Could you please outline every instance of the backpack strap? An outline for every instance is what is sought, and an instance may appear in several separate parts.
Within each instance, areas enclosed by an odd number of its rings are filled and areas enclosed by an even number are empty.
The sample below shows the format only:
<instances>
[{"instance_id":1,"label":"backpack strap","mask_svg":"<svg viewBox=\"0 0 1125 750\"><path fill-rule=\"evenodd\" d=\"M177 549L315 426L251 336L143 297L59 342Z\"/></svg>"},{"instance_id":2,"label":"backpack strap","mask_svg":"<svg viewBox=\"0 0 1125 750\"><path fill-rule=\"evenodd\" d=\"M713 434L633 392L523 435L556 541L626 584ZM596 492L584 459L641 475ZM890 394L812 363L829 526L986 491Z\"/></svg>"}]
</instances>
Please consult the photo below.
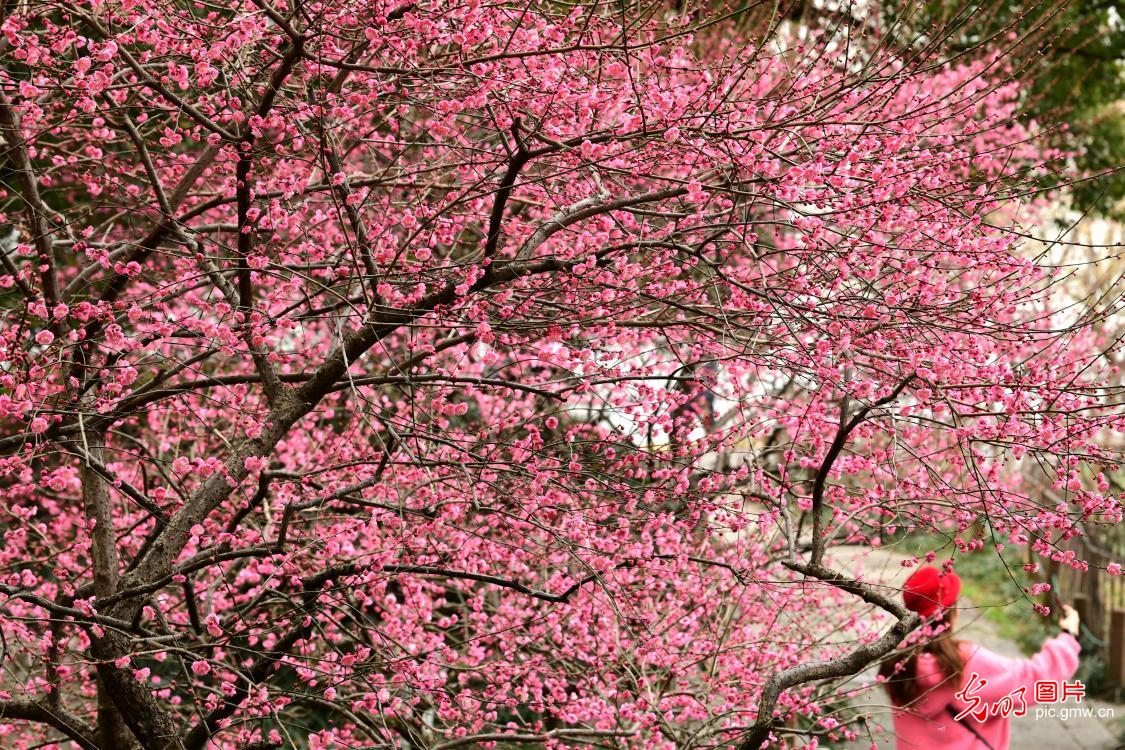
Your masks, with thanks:
<instances>
[{"instance_id":1,"label":"backpack strap","mask_svg":"<svg viewBox=\"0 0 1125 750\"><path fill-rule=\"evenodd\" d=\"M957 713L951 705L946 705L946 711L955 722L965 728L973 734L975 738L989 750L995 750L995 748L989 743L972 723L958 718Z\"/></svg>"}]
</instances>

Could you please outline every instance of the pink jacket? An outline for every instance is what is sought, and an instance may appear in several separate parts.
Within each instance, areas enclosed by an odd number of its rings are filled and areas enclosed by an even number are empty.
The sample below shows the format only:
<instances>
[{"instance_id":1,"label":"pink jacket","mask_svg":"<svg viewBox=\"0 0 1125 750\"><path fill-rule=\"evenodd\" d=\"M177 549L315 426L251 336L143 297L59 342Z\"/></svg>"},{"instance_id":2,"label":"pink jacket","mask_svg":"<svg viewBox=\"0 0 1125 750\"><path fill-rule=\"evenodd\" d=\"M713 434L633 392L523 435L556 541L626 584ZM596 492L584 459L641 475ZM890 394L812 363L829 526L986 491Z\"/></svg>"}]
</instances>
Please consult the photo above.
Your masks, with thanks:
<instances>
[{"instance_id":1,"label":"pink jacket","mask_svg":"<svg viewBox=\"0 0 1125 750\"><path fill-rule=\"evenodd\" d=\"M967 642L960 645L966 659L962 686L955 687L943 676L933 654L921 654L917 662L917 678L925 695L908 709L895 712L894 724L898 750L987 750L985 745L963 724L970 723L994 750L1008 750L1010 738L1010 719L1000 714L981 722L968 715L956 722L945 708L951 705L957 713L970 705L954 696L960 687L967 686L969 678L974 672L987 681L985 686L973 692L987 705L1000 700L1024 686L1026 705L1031 706L1034 701L1034 683L1039 680L1067 680L1073 676L1078 666L1079 643L1073 636L1064 633L1045 642L1039 653L1028 659L1015 659L1001 656L982 647Z\"/></svg>"}]
</instances>

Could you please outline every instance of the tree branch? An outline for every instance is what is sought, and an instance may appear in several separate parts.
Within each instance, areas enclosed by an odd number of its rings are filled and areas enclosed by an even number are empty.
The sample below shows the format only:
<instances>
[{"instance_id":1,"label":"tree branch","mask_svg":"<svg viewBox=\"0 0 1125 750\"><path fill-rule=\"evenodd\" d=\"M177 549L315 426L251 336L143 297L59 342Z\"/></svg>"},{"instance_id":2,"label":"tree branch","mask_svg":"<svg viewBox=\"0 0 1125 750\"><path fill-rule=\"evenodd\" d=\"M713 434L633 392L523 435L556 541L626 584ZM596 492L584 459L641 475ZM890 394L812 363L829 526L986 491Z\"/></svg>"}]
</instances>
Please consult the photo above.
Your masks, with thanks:
<instances>
[{"instance_id":1,"label":"tree branch","mask_svg":"<svg viewBox=\"0 0 1125 750\"><path fill-rule=\"evenodd\" d=\"M94 740L95 730L80 718L60 708L50 707L31 700L0 700L0 719L22 720L46 724L61 732L85 750L102 750Z\"/></svg>"},{"instance_id":2,"label":"tree branch","mask_svg":"<svg viewBox=\"0 0 1125 750\"><path fill-rule=\"evenodd\" d=\"M0 90L0 130L3 134L21 186L21 197L25 203L27 219L40 264L40 286L47 306L52 309L61 299L55 268L53 247L51 241L52 230L48 222L49 211L40 194L34 167L23 136L20 118L9 98Z\"/></svg>"},{"instance_id":3,"label":"tree branch","mask_svg":"<svg viewBox=\"0 0 1125 750\"><path fill-rule=\"evenodd\" d=\"M817 567L821 566L825 549L823 510L823 498L828 476L836 460L844 448L851 433L865 420L872 410L893 402L914 378L916 374L911 374L896 386L890 394L870 404L866 405L849 420L846 411L846 407L842 407L840 426L815 477L811 498L813 521L811 565Z\"/></svg>"},{"instance_id":4,"label":"tree branch","mask_svg":"<svg viewBox=\"0 0 1125 750\"><path fill-rule=\"evenodd\" d=\"M805 564L787 562L782 564L792 570L828 583L888 612L896 618L896 622L878 640L861 646L846 655L834 659L798 665L773 675L767 682L758 703L757 719L747 735L737 746L738 750L759 750L768 742L771 729L774 725L773 711L782 692L795 686L813 681L839 678L856 674L869 664L894 650L910 632L921 624L921 618L898 601L881 593L871 585L851 579L818 564Z\"/></svg>"}]
</instances>

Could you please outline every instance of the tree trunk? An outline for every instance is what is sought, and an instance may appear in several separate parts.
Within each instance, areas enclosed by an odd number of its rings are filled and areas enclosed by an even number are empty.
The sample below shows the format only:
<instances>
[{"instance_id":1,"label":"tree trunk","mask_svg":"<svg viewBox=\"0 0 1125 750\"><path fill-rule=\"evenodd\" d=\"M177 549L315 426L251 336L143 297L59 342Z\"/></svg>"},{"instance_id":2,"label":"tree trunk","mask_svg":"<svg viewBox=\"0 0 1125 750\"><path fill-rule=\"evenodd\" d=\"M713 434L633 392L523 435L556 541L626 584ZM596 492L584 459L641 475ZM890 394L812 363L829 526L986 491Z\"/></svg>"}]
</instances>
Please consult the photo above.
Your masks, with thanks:
<instances>
[{"instance_id":1,"label":"tree trunk","mask_svg":"<svg viewBox=\"0 0 1125 750\"><path fill-rule=\"evenodd\" d=\"M95 466L105 466L104 434L86 430L82 435L83 460L81 474L83 500L87 519L92 525L92 547L95 595L99 601L116 593L119 568L109 486L108 482ZM137 743L126 725L103 679L98 677L97 742L102 748L132 748Z\"/></svg>"}]
</instances>

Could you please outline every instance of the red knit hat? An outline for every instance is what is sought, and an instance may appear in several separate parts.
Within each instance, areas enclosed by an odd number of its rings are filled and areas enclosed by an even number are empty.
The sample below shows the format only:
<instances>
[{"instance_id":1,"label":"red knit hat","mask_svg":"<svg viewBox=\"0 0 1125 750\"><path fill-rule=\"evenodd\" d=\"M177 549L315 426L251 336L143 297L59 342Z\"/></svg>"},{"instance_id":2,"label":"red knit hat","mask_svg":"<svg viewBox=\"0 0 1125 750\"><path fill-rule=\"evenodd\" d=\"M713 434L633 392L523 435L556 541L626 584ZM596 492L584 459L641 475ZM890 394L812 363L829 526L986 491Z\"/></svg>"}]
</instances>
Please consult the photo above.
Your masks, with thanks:
<instances>
[{"instance_id":1,"label":"red knit hat","mask_svg":"<svg viewBox=\"0 0 1125 750\"><path fill-rule=\"evenodd\" d=\"M927 618L940 609L946 609L956 604L961 588L961 582L957 574L952 572L944 573L936 567L926 566L914 572L904 584L903 596L905 607Z\"/></svg>"}]
</instances>

